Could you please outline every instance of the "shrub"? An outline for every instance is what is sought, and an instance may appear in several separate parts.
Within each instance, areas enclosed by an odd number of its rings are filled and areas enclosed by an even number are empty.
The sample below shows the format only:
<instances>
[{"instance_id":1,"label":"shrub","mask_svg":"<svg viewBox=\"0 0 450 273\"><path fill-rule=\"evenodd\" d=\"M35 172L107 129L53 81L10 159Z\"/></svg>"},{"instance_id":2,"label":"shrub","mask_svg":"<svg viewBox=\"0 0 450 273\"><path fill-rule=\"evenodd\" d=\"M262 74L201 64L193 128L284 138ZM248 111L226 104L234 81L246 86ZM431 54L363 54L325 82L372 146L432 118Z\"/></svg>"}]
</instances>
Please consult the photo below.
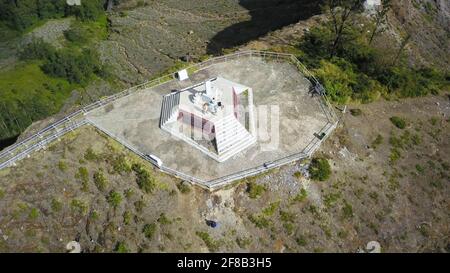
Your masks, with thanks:
<instances>
[{"instance_id":1,"label":"shrub","mask_svg":"<svg viewBox=\"0 0 450 273\"><path fill-rule=\"evenodd\" d=\"M394 116L390 118L390 120L397 128L402 129L406 128L406 121L403 119L399 117L395 116Z\"/></svg>"},{"instance_id":2,"label":"shrub","mask_svg":"<svg viewBox=\"0 0 450 273\"><path fill-rule=\"evenodd\" d=\"M42 70L47 74L54 77L59 77L67 79L71 83L86 84L91 78L93 74L100 74L102 69L97 53L95 51L88 49L83 49L81 52L73 51L69 49L63 49L58 51L51 57L46 59L41 67Z\"/></svg>"},{"instance_id":3,"label":"shrub","mask_svg":"<svg viewBox=\"0 0 450 273\"><path fill-rule=\"evenodd\" d=\"M71 202L71 206L72 210L81 214L86 214L88 208L86 204L80 200L76 199L73 199Z\"/></svg>"},{"instance_id":4,"label":"shrub","mask_svg":"<svg viewBox=\"0 0 450 273\"><path fill-rule=\"evenodd\" d=\"M83 191L87 192L89 189L89 173L86 167L79 167L78 172L75 176L76 178L81 180L82 186L82 191Z\"/></svg>"},{"instance_id":5,"label":"shrub","mask_svg":"<svg viewBox=\"0 0 450 273\"><path fill-rule=\"evenodd\" d=\"M297 202L301 202L305 200L307 196L307 192L303 187L298 194L294 197L293 201Z\"/></svg>"},{"instance_id":6,"label":"shrub","mask_svg":"<svg viewBox=\"0 0 450 273\"><path fill-rule=\"evenodd\" d=\"M112 163L113 169L120 174L124 173L128 173L131 172L131 166L124 155L120 155L116 157L115 157Z\"/></svg>"},{"instance_id":7,"label":"shrub","mask_svg":"<svg viewBox=\"0 0 450 273\"><path fill-rule=\"evenodd\" d=\"M107 199L108 203L115 209L119 206L122 201L122 195L119 193L115 191L111 191Z\"/></svg>"},{"instance_id":8,"label":"shrub","mask_svg":"<svg viewBox=\"0 0 450 273\"><path fill-rule=\"evenodd\" d=\"M51 203L51 207L54 212L59 212L62 208L62 203L56 199L52 199Z\"/></svg>"},{"instance_id":9,"label":"shrub","mask_svg":"<svg viewBox=\"0 0 450 273\"><path fill-rule=\"evenodd\" d=\"M249 218L250 221L257 227L261 229L263 228L267 228L271 225L271 221L262 215L250 215Z\"/></svg>"},{"instance_id":10,"label":"shrub","mask_svg":"<svg viewBox=\"0 0 450 273\"><path fill-rule=\"evenodd\" d=\"M73 43L77 43L82 44L86 43L89 39L88 37L88 33L85 29L78 25L74 25L69 29L65 31L64 32L64 37L69 41Z\"/></svg>"},{"instance_id":11,"label":"shrub","mask_svg":"<svg viewBox=\"0 0 450 273\"><path fill-rule=\"evenodd\" d=\"M213 252L218 250L220 246L219 242L212 239L208 233L206 232L197 231L196 234L199 238L201 238L208 248L209 250Z\"/></svg>"},{"instance_id":12,"label":"shrub","mask_svg":"<svg viewBox=\"0 0 450 273\"><path fill-rule=\"evenodd\" d=\"M301 235L299 235L296 239L297 244L300 246L306 246L307 244L307 242L305 236Z\"/></svg>"},{"instance_id":13,"label":"shrub","mask_svg":"<svg viewBox=\"0 0 450 273\"><path fill-rule=\"evenodd\" d=\"M123 222L125 225L129 225L130 224L132 219L132 215L131 212L127 211L126 210L123 214Z\"/></svg>"},{"instance_id":14,"label":"shrub","mask_svg":"<svg viewBox=\"0 0 450 273\"><path fill-rule=\"evenodd\" d=\"M177 187L180 192L184 194L188 193L192 190L191 189L188 183L185 182L181 182L177 184Z\"/></svg>"},{"instance_id":15,"label":"shrub","mask_svg":"<svg viewBox=\"0 0 450 273\"><path fill-rule=\"evenodd\" d=\"M267 190L265 186L263 185L257 184L254 182L250 182L248 183L247 184L247 192L250 198L255 199L259 197Z\"/></svg>"},{"instance_id":16,"label":"shrub","mask_svg":"<svg viewBox=\"0 0 450 273\"><path fill-rule=\"evenodd\" d=\"M342 211L343 209L343 217L346 219L352 218L353 216L353 209L351 205L347 202L344 199L344 205Z\"/></svg>"},{"instance_id":17,"label":"shrub","mask_svg":"<svg viewBox=\"0 0 450 273\"><path fill-rule=\"evenodd\" d=\"M144 168L141 164L136 163L132 165L132 169L135 173L136 177L136 181L140 189L147 193L152 193L156 187L156 183L155 179L151 176L150 172Z\"/></svg>"},{"instance_id":18,"label":"shrub","mask_svg":"<svg viewBox=\"0 0 450 273\"><path fill-rule=\"evenodd\" d=\"M59 161L58 164L59 171L60 169L63 173L64 172L66 171L68 167L66 163L63 161Z\"/></svg>"},{"instance_id":19,"label":"shrub","mask_svg":"<svg viewBox=\"0 0 450 273\"><path fill-rule=\"evenodd\" d=\"M41 38L39 39L34 39L29 43L22 48L19 52L19 58L22 60L43 60L51 58L53 58L56 53L56 49L50 44L46 42L42 39Z\"/></svg>"},{"instance_id":20,"label":"shrub","mask_svg":"<svg viewBox=\"0 0 450 273\"><path fill-rule=\"evenodd\" d=\"M29 214L29 218L32 220L34 220L38 218L40 214L38 209L36 208L32 208Z\"/></svg>"},{"instance_id":21,"label":"shrub","mask_svg":"<svg viewBox=\"0 0 450 273\"><path fill-rule=\"evenodd\" d=\"M312 179L320 181L324 181L328 179L330 177L331 173L331 168L329 164L327 159L323 158L314 158L311 162L310 166L309 167L309 172L311 176Z\"/></svg>"},{"instance_id":22,"label":"shrub","mask_svg":"<svg viewBox=\"0 0 450 273\"><path fill-rule=\"evenodd\" d=\"M100 171L95 172L93 176L94 180L94 183L98 189L98 190L103 191L106 189L108 182L102 171L103 170L98 170Z\"/></svg>"},{"instance_id":23,"label":"shrub","mask_svg":"<svg viewBox=\"0 0 450 273\"><path fill-rule=\"evenodd\" d=\"M118 253L128 253L129 251L125 243L123 242L118 242L115 247L114 251Z\"/></svg>"},{"instance_id":24,"label":"shrub","mask_svg":"<svg viewBox=\"0 0 450 273\"><path fill-rule=\"evenodd\" d=\"M156 224L154 223L150 224L146 224L143 229L144 236L148 239L152 239L156 231Z\"/></svg>"},{"instance_id":25,"label":"shrub","mask_svg":"<svg viewBox=\"0 0 450 273\"><path fill-rule=\"evenodd\" d=\"M98 156L94 151L92 148L88 148L85 152L84 154L84 158L89 161L93 161L98 160L99 157Z\"/></svg>"}]
</instances>

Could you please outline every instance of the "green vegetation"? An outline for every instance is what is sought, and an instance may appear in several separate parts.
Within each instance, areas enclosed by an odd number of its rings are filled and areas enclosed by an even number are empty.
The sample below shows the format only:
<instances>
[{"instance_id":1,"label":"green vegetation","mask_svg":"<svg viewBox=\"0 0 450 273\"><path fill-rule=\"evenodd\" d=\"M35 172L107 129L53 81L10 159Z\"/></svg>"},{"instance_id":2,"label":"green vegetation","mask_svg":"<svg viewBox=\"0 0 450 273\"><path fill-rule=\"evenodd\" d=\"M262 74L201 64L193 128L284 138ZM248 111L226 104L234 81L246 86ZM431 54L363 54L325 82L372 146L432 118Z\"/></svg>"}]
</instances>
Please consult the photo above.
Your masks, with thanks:
<instances>
[{"instance_id":1,"label":"green vegetation","mask_svg":"<svg viewBox=\"0 0 450 273\"><path fill-rule=\"evenodd\" d=\"M324 86L331 100L344 104L351 100L365 103L373 101L382 96L389 97L414 97L429 94L437 94L444 87L449 85L449 75L432 68L425 67L419 68L411 68L403 58L404 49L410 38L405 38L399 48L390 48L389 52L379 50L372 45L373 38L383 32L381 26L385 20L387 11L383 11L378 14L372 29L367 29L363 24L356 23L366 20L358 16L360 9L356 6L348 5L349 1L339 1L344 8L338 9L327 8L330 20L316 27L311 28L303 37L299 44L298 58L308 66L312 68L315 75ZM372 24L368 22L369 28Z\"/></svg>"},{"instance_id":2,"label":"green vegetation","mask_svg":"<svg viewBox=\"0 0 450 273\"><path fill-rule=\"evenodd\" d=\"M85 193L86 192L89 190L89 173L86 167L79 167L77 174L76 173L75 178L80 179L82 184L82 189Z\"/></svg>"},{"instance_id":3,"label":"green vegetation","mask_svg":"<svg viewBox=\"0 0 450 273\"><path fill-rule=\"evenodd\" d=\"M166 217L167 216L163 213L161 213L159 219L158 217L157 222L161 224L162 225L167 225L172 223L172 221L170 221L170 219Z\"/></svg>"},{"instance_id":4,"label":"green vegetation","mask_svg":"<svg viewBox=\"0 0 450 273\"><path fill-rule=\"evenodd\" d=\"M60 169L63 173L64 172L66 171L68 167L66 162L64 161L59 161L58 164L59 171Z\"/></svg>"},{"instance_id":5,"label":"green vegetation","mask_svg":"<svg viewBox=\"0 0 450 273\"><path fill-rule=\"evenodd\" d=\"M94 151L91 147L87 149L84 154L84 159L88 160L89 161L95 161L99 159L99 157Z\"/></svg>"},{"instance_id":6,"label":"green vegetation","mask_svg":"<svg viewBox=\"0 0 450 273\"><path fill-rule=\"evenodd\" d=\"M81 214L86 214L88 209L88 206L82 201L77 199L73 199L70 204L73 211L78 213Z\"/></svg>"},{"instance_id":7,"label":"green vegetation","mask_svg":"<svg viewBox=\"0 0 450 273\"><path fill-rule=\"evenodd\" d=\"M61 211L62 207L62 203L56 199L52 199L51 204L52 211L57 212Z\"/></svg>"},{"instance_id":8,"label":"green vegetation","mask_svg":"<svg viewBox=\"0 0 450 273\"><path fill-rule=\"evenodd\" d=\"M32 208L29 214L29 218L30 220L34 220L38 218L40 214L40 211L36 208Z\"/></svg>"},{"instance_id":9,"label":"green vegetation","mask_svg":"<svg viewBox=\"0 0 450 273\"><path fill-rule=\"evenodd\" d=\"M299 235L296 239L297 244L300 246L306 246L307 244L306 237L302 235Z\"/></svg>"},{"instance_id":10,"label":"green vegetation","mask_svg":"<svg viewBox=\"0 0 450 273\"><path fill-rule=\"evenodd\" d=\"M26 30L44 20L54 18L60 18L74 15L81 20L85 21L90 20L95 20L104 14L104 8L105 0L97 0L81 1L82 5L80 6L69 6L66 4L66 0L50 0L46 1L34 0L22 0L18 1L0 1L0 20L4 22L7 26L20 31Z\"/></svg>"},{"instance_id":11,"label":"green vegetation","mask_svg":"<svg viewBox=\"0 0 450 273\"><path fill-rule=\"evenodd\" d=\"M257 184L254 182L251 182L247 183L247 192L250 198L255 199L260 197L267 189L264 185Z\"/></svg>"},{"instance_id":12,"label":"green vegetation","mask_svg":"<svg viewBox=\"0 0 450 273\"><path fill-rule=\"evenodd\" d=\"M94 183L98 189L98 190L103 191L106 189L108 182L104 174L101 169L100 170L94 173L93 178L94 179Z\"/></svg>"},{"instance_id":13,"label":"green vegetation","mask_svg":"<svg viewBox=\"0 0 450 273\"><path fill-rule=\"evenodd\" d=\"M114 251L118 253L128 253L129 251L125 243L123 242L118 242L115 247Z\"/></svg>"},{"instance_id":14,"label":"green vegetation","mask_svg":"<svg viewBox=\"0 0 450 273\"><path fill-rule=\"evenodd\" d=\"M324 181L328 179L330 177L331 173L331 168L329 164L327 159L323 158L313 158L309 167L309 171L312 179L320 181Z\"/></svg>"},{"instance_id":15,"label":"green vegetation","mask_svg":"<svg viewBox=\"0 0 450 273\"><path fill-rule=\"evenodd\" d=\"M261 229L263 228L267 228L271 225L271 221L268 219L263 215L258 214L256 215L251 215L249 216L249 220L257 227Z\"/></svg>"},{"instance_id":16,"label":"green vegetation","mask_svg":"<svg viewBox=\"0 0 450 273\"><path fill-rule=\"evenodd\" d=\"M115 209L119 206L122 201L122 195L119 193L115 191L111 191L108 196L107 199L108 203Z\"/></svg>"},{"instance_id":17,"label":"green vegetation","mask_svg":"<svg viewBox=\"0 0 450 273\"><path fill-rule=\"evenodd\" d=\"M5 195L5 193L3 189L1 187L0 190L0 199L2 199Z\"/></svg>"},{"instance_id":18,"label":"green vegetation","mask_svg":"<svg viewBox=\"0 0 450 273\"><path fill-rule=\"evenodd\" d=\"M390 120L397 128L402 129L406 128L406 121L402 118L395 116L394 116L390 118Z\"/></svg>"},{"instance_id":19,"label":"green vegetation","mask_svg":"<svg viewBox=\"0 0 450 273\"><path fill-rule=\"evenodd\" d=\"M144 236L148 239L151 240L153 237L156 231L156 224L154 223L150 224L146 224L143 229Z\"/></svg>"},{"instance_id":20,"label":"green vegetation","mask_svg":"<svg viewBox=\"0 0 450 273\"><path fill-rule=\"evenodd\" d=\"M63 79L49 77L39 68L40 62L32 61L25 64L21 63L11 68L0 73L0 97L2 98L0 102L0 139L5 139L19 134L29 126L33 122L44 118L57 112L71 92L77 85L70 83Z\"/></svg>"},{"instance_id":21,"label":"green vegetation","mask_svg":"<svg viewBox=\"0 0 450 273\"><path fill-rule=\"evenodd\" d=\"M307 197L307 192L303 187L300 191L293 199L294 202L300 202L304 201Z\"/></svg>"},{"instance_id":22,"label":"green vegetation","mask_svg":"<svg viewBox=\"0 0 450 273\"><path fill-rule=\"evenodd\" d=\"M35 26L43 24L45 20L52 18L58 18L75 15L81 20L74 20L71 28L66 32L65 36L68 42L63 44L64 48L58 49L40 39L36 39L22 46L18 53L20 61L0 73L0 96L2 100L0 104L0 140L12 138L18 135L33 122L57 113L74 89L87 85L90 81L99 77L107 78L109 74L102 66L93 45L96 41L107 39L107 18L103 10L104 0L82 1L82 7L68 7L64 0L51 0L47 1L29 0L22 0L18 1L0 1L0 33L5 41L17 38Z\"/></svg>"},{"instance_id":23,"label":"green vegetation","mask_svg":"<svg viewBox=\"0 0 450 273\"><path fill-rule=\"evenodd\" d=\"M210 251L214 252L218 250L220 246L220 242L218 241L213 240L207 232L205 232L197 231L196 234L199 238L203 240L203 241L206 245Z\"/></svg>"},{"instance_id":24,"label":"green vegetation","mask_svg":"<svg viewBox=\"0 0 450 273\"><path fill-rule=\"evenodd\" d=\"M138 163L136 163L132 165L132 169L135 173L136 177L136 181L140 189L141 189L147 193L152 193L156 187L156 182L154 178L150 173L145 167Z\"/></svg>"},{"instance_id":25,"label":"green vegetation","mask_svg":"<svg viewBox=\"0 0 450 273\"><path fill-rule=\"evenodd\" d=\"M177 182L177 187L180 192L184 194L189 193L191 190L190 185L189 187L188 183L182 182L178 183Z\"/></svg>"},{"instance_id":26,"label":"green vegetation","mask_svg":"<svg viewBox=\"0 0 450 273\"><path fill-rule=\"evenodd\" d=\"M351 205L346 201L344 199L344 205L342 209L343 213L343 217L344 219L348 219L352 218L354 214L353 213L353 209Z\"/></svg>"},{"instance_id":27,"label":"green vegetation","mask_svg":"<svg viewBox=\"0 0 450 273\"><path fill-rule=\"evenodd\" d=\"M57 77L65 79L70 83L75 83L85 85L92 79L95 74L99 76L103 76L102 66L99 61L98 55L95 51L88 48L83 48L79 50L72 48L65 48L57 50L51 45L41 40L34 40L28 44L21 50L20 55L21 60L26 61L34 60L42 62L41 68L44 73L52 77Z\"/></svg>"},{"instance_id":28,"label":"green vegetation","mask_svg":"<svg viewBox=\"0 0 450 273\"><path fill-rule=\"evenodd\" d=\"M264 208L262 212L263 214L264 215L270 217L268 216L272 216L279 207L280 205L280 201L278 201L276 202L270 203L268 207Z\"/></svg>"},{"instance_id":29,"label":"green vegetation","mask_svg":"<svg viewBox=\"0 0 450 273\"><path fill-rule=\"evenodd\" d=\"M118 156L117 156L113 159L112 164L114 171L120 174L125 173L130 173L132 169L131 170L131 166L127 159L124 155L120 155Z\"/></svg>"},{"instance_id":30,"label":"green vegetation","mask_svg":"<svg viewBox=\"0 0 450 273\"><path fill-rule=\"evenodd\" d=\"M132 213L129 211L125 211L123 214L123 222L125 225L129 225L131 223L132 217Z\"/></svg>"}]
</instances>

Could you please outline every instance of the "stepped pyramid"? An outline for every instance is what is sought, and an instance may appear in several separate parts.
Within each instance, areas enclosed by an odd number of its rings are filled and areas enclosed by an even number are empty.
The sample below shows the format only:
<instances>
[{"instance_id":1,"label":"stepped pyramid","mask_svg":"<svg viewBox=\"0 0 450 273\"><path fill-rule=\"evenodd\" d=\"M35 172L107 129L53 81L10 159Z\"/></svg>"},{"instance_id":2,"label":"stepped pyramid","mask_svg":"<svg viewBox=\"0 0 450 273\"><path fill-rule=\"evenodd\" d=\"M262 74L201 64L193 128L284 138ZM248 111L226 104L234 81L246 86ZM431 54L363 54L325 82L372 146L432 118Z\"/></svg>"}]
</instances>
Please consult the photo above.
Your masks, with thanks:
<instances>
[{"instance_id":1,"label":"stepped pyramid","mask_svg":"<svg viewBox=\"0 0 450 273\"><path fill-rule=\"evenodd\" d=\"M160 122L160 128L193 146L217 161L222 162L238 154L257 142L254 130L253 105L253 98L252 89L243 85L230 81L220 77L217 77L188 88L164 96L162 104ZM239 121L240 111L245 108L249 117L248 129ZM192 129L192 133L187 133L180 128ZM241 104L241 98L245 96L245 105ZM205 146L205 142L211 144Z\"/></svg>"}]
</instances>

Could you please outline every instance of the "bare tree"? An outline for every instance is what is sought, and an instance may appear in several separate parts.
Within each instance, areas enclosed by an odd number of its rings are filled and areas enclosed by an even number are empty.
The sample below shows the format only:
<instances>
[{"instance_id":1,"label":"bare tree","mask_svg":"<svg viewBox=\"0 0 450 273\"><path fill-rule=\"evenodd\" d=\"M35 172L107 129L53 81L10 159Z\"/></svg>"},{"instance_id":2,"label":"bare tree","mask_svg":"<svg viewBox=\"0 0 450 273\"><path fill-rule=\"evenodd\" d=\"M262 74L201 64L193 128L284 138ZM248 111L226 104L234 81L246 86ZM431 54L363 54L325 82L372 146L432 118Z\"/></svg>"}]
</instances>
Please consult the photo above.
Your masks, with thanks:
<instances>
[{"instance_id":1,"label":"bare tree","mask_svg":"<svg viewBox=\"0 0 450 273\"><path fill-rule=\"evenodd\" d=\"M362 10L365 0L327 0L326 3L325 8L331 16L331 21L333 25L334 37L330 53L331 57L335 56L338 47L342 41L344 31L348 26L351 22L352 16L359 11Z\"/></svg>"},{"instance_id":2,"label":"bare tree","mask_svg":"<svg viewBox=\"0 0 450 273\"><path fill-rule=\"evenodd\" d=\"M381 1L382 7L378 9L377 9L375 14L374 16L375 22L370 39L369 40L369 45L372 43L376 35L383 33L386 29L387 28L383 27L387 21L387 14L390 10L392 7L392 0L383 0Z\"/></svg>"}]
</instances>

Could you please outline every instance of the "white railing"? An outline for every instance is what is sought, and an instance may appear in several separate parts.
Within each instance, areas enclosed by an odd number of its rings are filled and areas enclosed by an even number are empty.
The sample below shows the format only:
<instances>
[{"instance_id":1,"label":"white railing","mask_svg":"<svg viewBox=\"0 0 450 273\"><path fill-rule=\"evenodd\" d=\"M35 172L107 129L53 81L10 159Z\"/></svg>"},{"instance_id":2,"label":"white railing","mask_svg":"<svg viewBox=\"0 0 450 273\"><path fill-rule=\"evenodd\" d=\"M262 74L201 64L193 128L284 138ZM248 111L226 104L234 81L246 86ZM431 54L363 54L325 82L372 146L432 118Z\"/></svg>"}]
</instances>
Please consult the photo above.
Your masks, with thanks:
<instances>
[{"instance_id":1,"label":"white railing","mask_svg":"<svg viewBox=\"0 0 450 273\"><path fill-rule=\"evenodd\" d=\"M17 161L26 157L33 152L45 147L49 143L69 132L74 130L86 124L92 125L101 131L117 141L142 158L148 161L148 157L133 146L96 124L86 118L85 115L93 110L98 109L112 102L140 91L166 83L174 79L174 74L172 73L129 88L123 91L101 99L84 107L77 111L48 126L31 136L6 148L0 152L0 169L13 165ZM209 181L205 181L164 166L158 167L162 171L210 190L215 190L245 177L252 176L289 163L306 158L312 155L322 142L331 132L336 126L338 122L338 118L326 96L326 95L320 97L319 102L329 121L319 134L325 133L323 138L314 138L303 151L288 156L262 165L233 174ZM262 51L248 50L250 51L241 51L226 55L212 58L202 62L190 65L186 68L191 74L206 69L216 64L239 59L245 57L258 57L266 59L289 61L297 67L306 77L313 84L319 84L319 82L314 76L295 56L291 54Z\"/></svg>"}]
</instances>

